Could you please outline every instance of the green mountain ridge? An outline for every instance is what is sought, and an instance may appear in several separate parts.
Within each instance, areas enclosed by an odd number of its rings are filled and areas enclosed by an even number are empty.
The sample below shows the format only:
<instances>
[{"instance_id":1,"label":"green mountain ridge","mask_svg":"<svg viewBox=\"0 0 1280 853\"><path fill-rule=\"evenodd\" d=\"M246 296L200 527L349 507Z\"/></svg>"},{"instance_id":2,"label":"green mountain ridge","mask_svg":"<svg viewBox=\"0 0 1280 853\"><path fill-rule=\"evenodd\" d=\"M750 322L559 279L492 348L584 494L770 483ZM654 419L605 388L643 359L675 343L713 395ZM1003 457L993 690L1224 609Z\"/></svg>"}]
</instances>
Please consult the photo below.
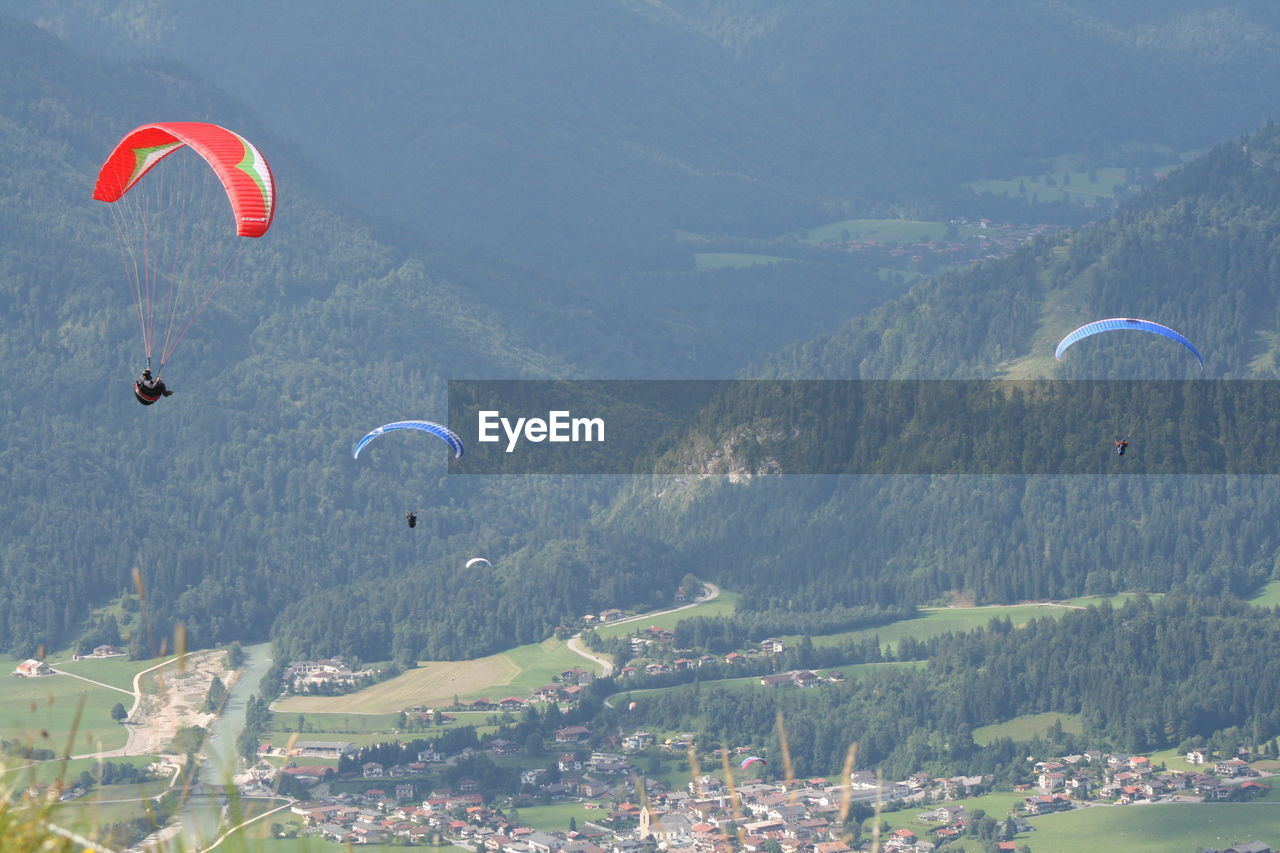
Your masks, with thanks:
<instances>
[{"instance_id":1,"label":"green mountain ridge","mask_svg":"<svg viewBox=\"0 0 1280 853\"><path fill-rule=\"evenodd\" d=\"M494 486L446 481L436 457L390 456L381 467L351 463L349 443L374 422L443 410L443 377L450 374L564 375L574 368L530 348L468 291L473 280L501 281L499 270L423 261L387 245L332 206L333 195L291 147L267 135L245 109L172 67L84 59L28 25L0 19L0 75L6 86L0 121L15 132L5 135L0 218L10 239L0 261L6 370L3 528L13 532L0 550L0 573L13 593L0 610L3 645L28 654L38 646L57 647L82 633L90 606L132 589L131 572L141 572L157 645L182 620L194 645L264 635L286 601L355 576L448 560L478 543L465 505ZM104 209L87 198L98 162L120 133L157 113L241 118L240 128L271 153L284 199L275 229L242 262L237 282L192 332L167 374L178 394L151 410L138 407L127 390L142 358ZM408 503L433 513L423 542L387 539Z\"/></svg>"},{"instance_id":2,"label":"green mountain ridge","mask_svg":"<svg viewBox=\"0 0 1280 853\"><path fill-rule=\"evenodd\" d=\"M1118 467L1114 475L1018 477L975 476L759 477L734 484L722 478L657 478L632 484L603 521L613 530L654 530L675 549L678 560L701 567L710 579L743 593L743 606L752 609L947 603L954 600L999 603L1138 590L1245 596L1257 590L1279 565L1272 477L1126 475ZM1227 143L1163 181L1102 224L1039 240L1011 257L919 282L905 295L827 337L786 349L761 372L781 378L997 378L1029 360L1056 378L1190 378L1196 369L1165 348L1131 335L1094 341L1055 366L1052 345L1078 321L1114 316L1155 317L1189 333L1209 355L1204 377L1273 378L1276 278L1280 263L1280 172L1271 165L1280 132L1269 126L1242 143ZM688 446L718 448L714 435L737 435L731 420L690 438ZM1110 434L1098 436L1098 454L1111 454ZM1141 447L1144 425L1137 416L1131 438Z\"/></svg>"},{"instance_id":3,"label":"green mountain ridge","mask_svg":"<svg viewBox=\"0 0 1280 853\"><path fill-rule=\"evenodd\" d=\"M111 56L178 58L242 97L296 139L307 141L317 162L359 187L363 205L413 227L425 246L478 245L560 271L680 269L687 259L669 241L673 229L757 237L850 217L858 206L963 201L953 190L965 181L1042 171L1052 156L1070 152L1103 152L1131 139L1195 149L1256 127L1274 108L1269 86L1280 67L1280 14L1268 3L1234 0L1206 10L1200 2L1102 4L1093 0L993 0L921 11L890 0L850 3L833 0L651 0L563 0L549 7L514 2L393 3L318 9L308 2L185 4L162 0L46 0L38 5L7 0L0 10L35 21L84 49Z\"/></svg>"},{"instance_id":4,"label":"green mountain ridge","mask_svg":"<svg viewBox=\"0 0 1280 853\"><path fill-rule=\"evenodd\" d=\"M707 274L633 273L637 287L622 293L602 279L573 279L468 250L415 246L407 232L382 232L345 204L350 190L241 104L170 61L92 60L27 24L1 19L5 162L26 168L1 175L0 219L13 237L0 263L9 384L4 484L11 499L0 510L0 574L16 593L0 609L0 638L15 652L95 636L89 608L129 590L135 567L143 579L156 637L183 621L195 645L273 635L285 655L346 654L368 659L462 657L543 638L562 620L606 605L657 606L689 572L743 592L746 609L897 608L954 598L1005 601L1138 589L1246 595L1274 572L1276 551L1267 478L879 478L758 480L749 485L597 478L448 478L432 452L393 442L357 465L345 457L351 441L374 423L443 410L443 379L470 376L691 375L733 371L884 299L885 291L857 293L859 268L834 265L814 283L805 264ZM772 376L939 377L1002 376L1029 369L1072 318L1138 312L1186 329L1209 354L1209 376L1269 375L1277 186L1271 128L1180 170L1101 225L1043 240L1004 260L918 282L907 295L828 335L786 348L759 371ZM126 393L138 356L106 229L85 189L110 143L158 111L234 121L269 151L286 200L275 230L243 267L246 279L192 335L170 377L179 395L152 410L139 410ZM1171 367L1139 346L1126 342L1088 348L1061 369L1061 376L1164 376ZM480 553L496 563L494 573L462 574L461 562ZM31 394L22 377L47 377L56 394ZM411 535L400 517L410 507L423 519Z\"/></svg>"}]
</instances>

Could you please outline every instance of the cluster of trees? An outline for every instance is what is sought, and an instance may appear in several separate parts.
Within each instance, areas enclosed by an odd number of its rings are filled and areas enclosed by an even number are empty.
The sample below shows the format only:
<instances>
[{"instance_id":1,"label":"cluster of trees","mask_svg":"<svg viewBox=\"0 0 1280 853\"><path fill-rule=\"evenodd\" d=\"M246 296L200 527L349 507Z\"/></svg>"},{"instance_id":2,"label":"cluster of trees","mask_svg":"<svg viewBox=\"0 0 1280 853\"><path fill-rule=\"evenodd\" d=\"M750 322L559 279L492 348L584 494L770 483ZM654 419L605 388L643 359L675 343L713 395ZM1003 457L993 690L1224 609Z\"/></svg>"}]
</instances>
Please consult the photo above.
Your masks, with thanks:
<instances>
[{"instance_id":1,"label":"cluster of trees","mask_svg":"<svg viewBox=\"0 0 1280 853\"><path fill-rule=\"evenodd\" d=\"M82 771L77 780L77 785L87 792L94 785L112 785L140 783L154 778L147 770L134 764L106 761L94 767L91 771Z\"/></svg>"},{"instance_id":2,"label":"cluster of trees","mask_svg":"<svg viewBox=\"0 0 1280 853\"><path fill-rule=\"evenodd\" d=\"M28 761L47 761L56 757L56 752L46 748L35 747L18 740L0 740L0 754Z\"/></svg>"},{"instance_id":3,"label":"cluster of trees","mask_svg":"<svg viewBox=\"0 0 1280 853\"><path fill-rule=\"evenodd\" d=\"M248 762L255 762L262 735L270 730L271 714L268 708L270 699L254 695L247 700L245 725L237 737L237 753Z\"/></svg>"},{"instance_id":4,"label":"cluster of trees","mask_svg":"<svg viewBox=\"0 0 1280 853\"><path fill-rule=\"evenodd\" d=\"M218 676L214 676L204 703L204 712L220 713L228 695L228 691L225 685Z\"/></svg>"}]
</instances>

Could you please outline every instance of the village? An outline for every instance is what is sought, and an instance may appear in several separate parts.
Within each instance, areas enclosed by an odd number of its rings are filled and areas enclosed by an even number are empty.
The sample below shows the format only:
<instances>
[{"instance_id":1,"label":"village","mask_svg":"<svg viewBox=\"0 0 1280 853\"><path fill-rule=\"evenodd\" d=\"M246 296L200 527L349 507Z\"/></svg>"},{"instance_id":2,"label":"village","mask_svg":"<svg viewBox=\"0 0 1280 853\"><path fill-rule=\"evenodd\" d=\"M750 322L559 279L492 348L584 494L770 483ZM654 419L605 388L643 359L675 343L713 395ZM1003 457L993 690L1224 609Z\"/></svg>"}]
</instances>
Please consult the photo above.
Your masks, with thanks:
<instances>
[{"instance_id":1,"label":"village","mask_svg":"<svg viewBox=\"0 0 1280 853\"><path fill-rule=\"evenodd\" d=\"M982 776L935 778L919 772L899 781L885 781L868 771L857 771L835 782L822 778L772 780L745 778L732 785L717 776L703 774L676 788L644 775L639 766L648 755L682 756L694 748L688 737L671 738L658 745L653 735L643 731L597 736L588 726L574 725L556 731L555 781L547 768L521 771L519 792L511 797L484 790L475 779L462 779L450 787L419 787L432 767L473 759L479 751L467 748L452 756L425 749L400 765L363 762L344 775L332 767L294 763L279 771L308 786L308 795L291 806L293 820L279 832L354 844L385 843L397 838L411 844L444 843L491 853L622 853L659 848L697 853L766 853L844 853L873 848L869 832L855 833L853 823L867 815L922 807L916 827L891 830L878 840L879 850L926 853L973 834L993 839L999 850L1017 851L1013 836L1035 831L1034 817L1063 810L1163 801L1207 803L1247 799L1270 789L1244 756L1213 760L1201 749L1187 753L1187 762L1203 764L1203 773L1161 769L1144 756L1089 751L1035 762L1036 785L1021 786L1025 795L1010 815L986 815L965 806L964 799L986 793L990 780ZM601 816L559 832L520 825L518 810L545 801L578 803ZM356 756L359 751L345 742L301 741L292 745L291 758ZM493 737L481 749L495 759L520 753L519 745ZM243 793L264 795L275 782L265 763ZM364 781L360 790L333 794L329 787L345 777ZM1265 842L1227 848L1242 853L1271 853Z\"/></svg>"},{"instance_id":2,"label":"village","mask_svg":"<svg viewBox=\"0 0 1280 853\"><path fill-rule=\"evenodd\" d=\"M714 750L700 756L691 734L660 736L640 728L602 732L580 721L557 729L535 753L547 755L546 767L520 765L518 791L487 789L475 778L463 777L441 784L448 769L480 758L512 768L530 749L499 734L450 754L425 748L394 762L369 760L369 751L343 741L297 740L283 748L264 743L258 764L242 780L242 793L261 797L281 789L281 776L297 798L290 821L272 828L280 834L356 844L452 844L481 853L621 853L658 848L696 853L849 853L865 849L925 853L975 835L1010 853L1031 847L1038 816L1076 809L1170 803L1240 802L1268 793L1270 769L1254 768L1256 756L1243 753L1220 757L1198 748L1182 756L1189 769L1170 769L1146 756L1091 750L1030 761L1030 781L1014 788L1021 796L1009 814L986 814L965 801L992 792L993 779L981 775L938 778L919 772L891 782L863 769L838 778L778 779L780 767L751 768L767 779L695 772L699 766L732 768L751 750L743 745L725 756ZM719 671L744 670L765 687L783 690L815 688L847 681L840 670L758 672L788 648L784 640L769 638L749 649L718 656L673 649L674 633L651 625L624 638L635 659L616 671L615 689L629 683L638 690L676 674L712 665ZM404 719L437 725L456 721L450 712L489 711L511 714L539 704L572 713L597 676L575 666L525 697L473 698L449 708L409 708ZM521 824L520 809L555 803L575 804L600 816L558 830ZM329 677L339 683L355 674L338 659L295 663L284 675L287 687L302 690ZM877 817L905 810L918 810L917 819L873 839ZM658 770L671 761L692 769L687 784ZM1238 853L1271 853L1265 842L1227 848ZM610 612L593 618L597 625L620 616ZM337 766L308 762L308 757L339 761Z\"/></svg>"}]
</instances>

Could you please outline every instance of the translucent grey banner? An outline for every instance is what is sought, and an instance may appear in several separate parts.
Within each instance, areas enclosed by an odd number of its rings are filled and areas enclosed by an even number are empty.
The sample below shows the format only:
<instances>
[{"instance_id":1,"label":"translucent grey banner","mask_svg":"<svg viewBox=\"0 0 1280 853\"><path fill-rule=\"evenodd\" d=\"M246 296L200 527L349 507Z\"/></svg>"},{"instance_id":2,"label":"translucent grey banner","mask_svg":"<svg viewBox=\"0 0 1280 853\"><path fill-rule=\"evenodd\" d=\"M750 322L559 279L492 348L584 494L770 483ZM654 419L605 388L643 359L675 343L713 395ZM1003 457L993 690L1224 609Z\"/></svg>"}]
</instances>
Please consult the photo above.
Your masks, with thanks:
<instances>
[{"instance_id":1,"label":"translucent grey banner","mask_svg":"<svg viewBox=\"0 0 1280 853\"><path fill-rule=\"evenodd\" d=\"M451 474L664 474L748 476L799 474L1280 474L1280 382L1204 380L1172 381L723 381L450 381L449 424L464 440L466 455L449 463ZM1128 442L1123 455L1116 452L1119 441Z\"/></svg>"}]
</instances>

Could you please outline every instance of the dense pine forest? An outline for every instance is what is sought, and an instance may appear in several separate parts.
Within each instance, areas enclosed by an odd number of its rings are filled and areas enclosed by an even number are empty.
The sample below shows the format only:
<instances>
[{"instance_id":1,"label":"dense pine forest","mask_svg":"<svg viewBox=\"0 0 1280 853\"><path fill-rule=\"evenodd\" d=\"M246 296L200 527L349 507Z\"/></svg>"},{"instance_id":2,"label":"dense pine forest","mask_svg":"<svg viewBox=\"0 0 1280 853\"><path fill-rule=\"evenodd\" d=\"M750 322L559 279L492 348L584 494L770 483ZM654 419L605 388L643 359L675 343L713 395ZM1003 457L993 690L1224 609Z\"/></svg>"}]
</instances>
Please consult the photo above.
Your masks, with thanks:
<instances>
[{"instance_id":1,"label":"dense pine forest","mask_svg":"<svg viewBox=\"0 0 1280 853\"><path fill-rule=\"evenodd\" d=\"M748 607L927 603L947 603L954 595L987 603L1133 590L1248 595L1276 569L1275 481L1266 477L1052 477L857 477L761 478L747 485L692 480L666 490L653 483L634 485L613 516L616 527L657 530L692 564L711 567L718 583L747 592ZM1227 143L1170 177L1105 222L1039 242L1007 259L919 283L906 295L831 336L785 350L765 370L788 377L945 378L1050 376L1064 378L1194 378L1195 362L1122 335L1054 365L1052 345L1082 317L1158 316L1201 337L1211 351L1204 377L1274 378L1276 265L1280 258L1280 172L1272 165L1280 133L1269 127L1243 142ZM1167 425L1143 422L1141 406L1113 426L1156 441ZM1097 453L1105 459L1113 436L1111 429L1097 436Z\"/></svg>"}]
</instances>

